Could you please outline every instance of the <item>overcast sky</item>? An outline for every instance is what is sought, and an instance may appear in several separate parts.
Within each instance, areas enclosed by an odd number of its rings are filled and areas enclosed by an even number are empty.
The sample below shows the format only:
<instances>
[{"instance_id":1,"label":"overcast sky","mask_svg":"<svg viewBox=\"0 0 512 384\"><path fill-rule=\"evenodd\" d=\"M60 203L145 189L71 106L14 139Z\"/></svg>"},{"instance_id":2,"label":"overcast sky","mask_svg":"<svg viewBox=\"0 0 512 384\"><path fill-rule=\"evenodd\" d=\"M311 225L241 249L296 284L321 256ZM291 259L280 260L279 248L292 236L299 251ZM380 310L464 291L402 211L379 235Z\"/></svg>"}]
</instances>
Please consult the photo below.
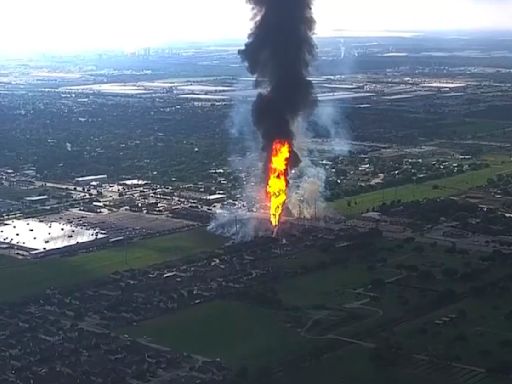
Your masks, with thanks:
<instances>
[{"instance_id":1,"label":"overcast sky","mask_svg":"<svg viewBox=\"0 0 512 384\"><path fill-rule=\"evenodd\" d=\"M51 51L70 52L84 50L117 48L127 50L176 41L208 40L230 38L245 38L250 27L250 9L244 0L0 0L0 11L2 18L0 25L0 51L18 52ZM361 31L406 31L480 29L512 29L512 0L316 0L314 8L318 24L317 35L330 35L340 30Z\"/></svg>"}]
</instances>

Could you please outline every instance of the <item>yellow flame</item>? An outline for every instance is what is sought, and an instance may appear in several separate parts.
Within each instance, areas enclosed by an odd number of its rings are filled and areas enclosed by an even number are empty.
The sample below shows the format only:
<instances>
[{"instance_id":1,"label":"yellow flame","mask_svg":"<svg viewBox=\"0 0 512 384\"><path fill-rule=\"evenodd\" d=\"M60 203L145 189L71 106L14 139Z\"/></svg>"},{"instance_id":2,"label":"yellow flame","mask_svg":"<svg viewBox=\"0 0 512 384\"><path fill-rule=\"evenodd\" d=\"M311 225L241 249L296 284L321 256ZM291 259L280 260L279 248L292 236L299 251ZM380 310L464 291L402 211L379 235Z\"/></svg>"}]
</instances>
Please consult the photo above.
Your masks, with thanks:
<instances>
[{"instance_id":1,"label":"yellow flame","mask_svg":"<svg viewBox=\"0 0 512 384\"><path fill-rule=\"evenodd\" d=\"M279 224L282 212L287 199L288 175L288 165L291 152L291 147L290 143L284 140L276 140L273 144L269 168L267 188L267 193L270 204L270 219L273 226L277 227Z\"/></svg>"}]
</instances>

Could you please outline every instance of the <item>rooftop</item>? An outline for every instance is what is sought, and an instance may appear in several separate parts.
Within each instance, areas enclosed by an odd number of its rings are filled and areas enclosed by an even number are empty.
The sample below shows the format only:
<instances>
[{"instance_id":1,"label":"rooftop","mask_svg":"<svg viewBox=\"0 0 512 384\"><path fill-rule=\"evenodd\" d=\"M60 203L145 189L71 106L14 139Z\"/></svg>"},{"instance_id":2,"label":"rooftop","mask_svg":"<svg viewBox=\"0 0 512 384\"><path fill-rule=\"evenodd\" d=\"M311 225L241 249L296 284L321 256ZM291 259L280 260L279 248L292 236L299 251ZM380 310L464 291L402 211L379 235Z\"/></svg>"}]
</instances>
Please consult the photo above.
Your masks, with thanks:
<instances>
[{"instance_id":1,"label":"rooftop","mask_svg":"<svg viewBox=\"0 0 512 384\"><path fill-rule=\"evenodd\" d=\"M75 181L92 181L100 179L107 179L107 175L96 175L92 176L88 176L75 178Z\"/></svg>"},{"instance_id":2,"label":"rooftop","mask_svg":"<svg viewBox=\"0 0 512 384\"><path fill-rule=\"evenodd\" d=\"M128 180L122 181L119 183L120 185L131 186L143 186L149 184L150 182L143 180L134 179L132 180Z\"/></svg>"},{"instance_id":3,"label":"rooftop","mask_svg":"<svg viewBox=\"0 0 512 384\"><path fill-rule=\"evenodd\" d=\"M27 220L14 220L8 221L2 226L0 226L0 244L6 244L12 246L18 246L27 249L32 253L36 253L63 248L77 244L91 242L106 237L106 236L96 229L89 229L56 222L47 223L29 219Z\"/></svg>"}]
</instances>

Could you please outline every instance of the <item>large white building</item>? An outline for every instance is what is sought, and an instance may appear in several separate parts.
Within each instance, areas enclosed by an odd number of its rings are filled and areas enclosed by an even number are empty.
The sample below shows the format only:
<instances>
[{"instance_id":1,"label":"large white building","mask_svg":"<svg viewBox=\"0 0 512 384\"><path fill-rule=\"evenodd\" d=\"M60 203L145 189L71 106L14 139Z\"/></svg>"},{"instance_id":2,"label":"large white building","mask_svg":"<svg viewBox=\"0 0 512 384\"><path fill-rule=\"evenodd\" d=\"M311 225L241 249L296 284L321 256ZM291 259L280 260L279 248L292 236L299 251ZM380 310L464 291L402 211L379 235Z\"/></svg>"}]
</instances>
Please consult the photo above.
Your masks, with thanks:
<instances>
[{"instance_id":1,"label":"large white building","mask_svg":"<svg viewBox=\"0 0 512 384\"><path fill-rule=\"evenodd\" d=\"M13 220L5 222L0 228L0 248L5 252L6 251L17 256L21 256L33 258L37 258L68 251L77 251L83 249L92 248L104 242L108 241L108 237L99 230L73 226L65 223L53 222L43 222L36 220L29 219L27 220Z\"/></svg>"},{"instance_id":2,"label":"large white building","mask_svg":"<svg viewBox=\"0 0 512 384\"><path fill-rule=\"evenodd\" d=\"M94 176L87 176L83 177L75 178L74 183L75 181L75 185L82 186L87 186L91 185L91 183L103 184L107 183L108 177L107 175L96 175Z\"/></svg>"}]
</instances>

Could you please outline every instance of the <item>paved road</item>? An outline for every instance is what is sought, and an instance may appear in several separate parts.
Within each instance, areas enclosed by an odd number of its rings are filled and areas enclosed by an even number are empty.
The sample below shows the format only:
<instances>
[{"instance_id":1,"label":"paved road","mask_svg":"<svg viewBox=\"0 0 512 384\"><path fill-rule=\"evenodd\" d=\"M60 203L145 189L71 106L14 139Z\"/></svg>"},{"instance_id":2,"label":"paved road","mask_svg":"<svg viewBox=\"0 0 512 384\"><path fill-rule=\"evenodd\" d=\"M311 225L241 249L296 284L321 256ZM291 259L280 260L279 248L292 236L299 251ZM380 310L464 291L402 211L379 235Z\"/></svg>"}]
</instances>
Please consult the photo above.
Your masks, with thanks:
<instances>
[{"instance_id":1,"label":"paved road","mask_svg":"<svg viewBox=\"0 0 512 384\"><path fill-rule=\"evenodd\" d=\"M304 334L303 335L304 337L312 339L331 339L338 340L362 346L366 348L375 348L376 344L363 341L344 337L339 336L335 335L315 336Z\"/></svg>"},{"instance_id":2,"label":"paved road","mask_svg":"<svg viewBox=\"0 0 512 384\"><path fill-rule=\"evenodd\" d=\"M375 348L376 346L375 344L356 339L348 338L331 334L323 336L314 336L307 333L308 328L312 325L314 321L326 316L330 312L326 312L312 318L302 330L301 332L301 336L311 339L325 339L338 340L362 346L366 348ZM377 308L371 308L374 310Z\"/></svg>"}]
</instances>

